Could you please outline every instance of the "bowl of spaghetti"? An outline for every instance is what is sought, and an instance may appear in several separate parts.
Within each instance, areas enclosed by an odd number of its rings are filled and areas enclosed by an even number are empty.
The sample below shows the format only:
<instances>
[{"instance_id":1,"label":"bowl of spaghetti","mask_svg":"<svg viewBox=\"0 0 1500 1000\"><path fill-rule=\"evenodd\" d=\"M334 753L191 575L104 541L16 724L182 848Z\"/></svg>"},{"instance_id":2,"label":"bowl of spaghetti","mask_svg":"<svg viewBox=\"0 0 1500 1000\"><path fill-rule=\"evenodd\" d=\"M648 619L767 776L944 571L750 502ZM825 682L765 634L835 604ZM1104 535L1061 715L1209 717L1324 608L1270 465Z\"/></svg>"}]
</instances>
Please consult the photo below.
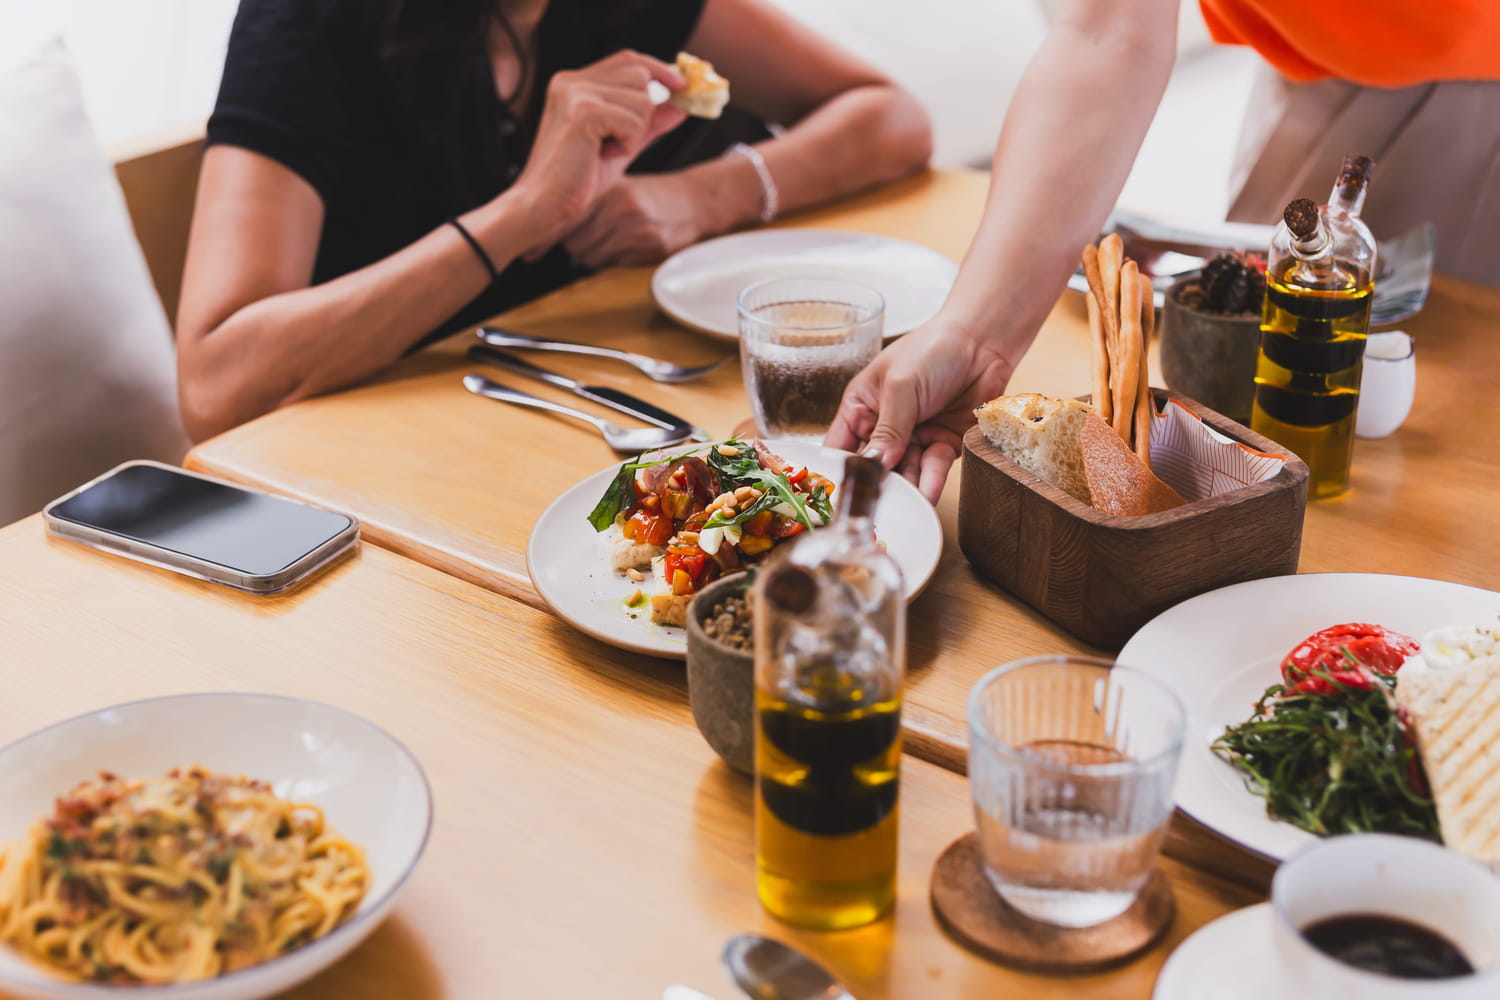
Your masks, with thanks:
<instances>
[{"instance_id":1,"label":"bowl of spaghetti","mask_svg":"<svg viewBox=\"0 0 1500 1000\"><path fill-rule=\"evenodd\" d=\"M418 762L397 739L358 716L316 702L271 695L226 693L173 696L123 704L62 721L0 750L0 992L38 1000L83 1000L111 994L178 1000L252 1000L282 991L336 962L376 928L421 857L431 828L431 792Z\"/></svg>"}]
</instances>

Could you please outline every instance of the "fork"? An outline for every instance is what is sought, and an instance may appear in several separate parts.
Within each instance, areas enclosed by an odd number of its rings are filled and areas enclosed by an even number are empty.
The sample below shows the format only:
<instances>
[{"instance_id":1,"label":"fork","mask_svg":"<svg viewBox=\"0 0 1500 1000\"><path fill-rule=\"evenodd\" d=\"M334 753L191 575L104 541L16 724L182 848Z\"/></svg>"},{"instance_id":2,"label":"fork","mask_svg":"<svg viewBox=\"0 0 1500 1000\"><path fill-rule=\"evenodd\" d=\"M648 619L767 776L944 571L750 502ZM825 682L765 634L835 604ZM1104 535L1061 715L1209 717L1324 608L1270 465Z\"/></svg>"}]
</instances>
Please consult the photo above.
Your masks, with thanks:
<instances>
[{"instance_id":1,"label":"fork","mask_svg":"<svg viewBox=\"0 0 1500 1000\"><path fill-rule=\"evenodd\" d=\"M699 366L684 366L638 354L600 346L564 341L543 339L490 327L481 327L477 332L478 337L490 346L550 351L601 357L625 362L636 368L654 381L673 384L691 381L707 374L734 360L735 354L727 355L715 362Z\"/></svg>"},{"instance_id":2,"label":"fork","mask_svg":"<svg viewBox=\"0 0 1500 1000\"><path fill-rule=\"evenodd\" d=\"M676 429L656 427L628 429L580 410L552 402L497 383L479 374L470 374L463 377L463 385L472 393L499 401L565 415L592 425L598 430L612 449L623 454L638 454L687 440L693 431L689 424Z\"/></svg>"}]
</instances>

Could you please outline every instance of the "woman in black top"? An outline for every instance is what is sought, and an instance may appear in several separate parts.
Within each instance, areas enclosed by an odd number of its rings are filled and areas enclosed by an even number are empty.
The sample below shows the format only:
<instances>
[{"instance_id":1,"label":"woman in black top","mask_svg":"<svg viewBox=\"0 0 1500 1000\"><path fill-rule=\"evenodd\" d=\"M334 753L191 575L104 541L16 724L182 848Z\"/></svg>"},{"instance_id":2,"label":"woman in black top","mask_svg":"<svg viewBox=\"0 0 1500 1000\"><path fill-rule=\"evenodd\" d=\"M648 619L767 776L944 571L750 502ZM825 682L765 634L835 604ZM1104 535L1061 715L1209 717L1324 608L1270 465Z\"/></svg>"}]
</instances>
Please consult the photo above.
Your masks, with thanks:
<instances>
[{"instance_id":1,"label":"woman in black top","mask_svg":"<svg viewBox=\"0 0 1500 1000\"><path fill-rule=\"evenodd\" d=\"M184 423L198 440L292 401L336 389L379 371L425 339L461 328L561 284L583 267L648 263L694 241L760 219L771 205L783 212L903 175L926 162L929 130L919 106L889 81L761 0L243 0L233 28L219 100L210 124L178 317L179 381ZM790 129L753 147L757 154L719 157L663 174L624 173L648 145L647 158L663 159L692 140L679 132L651 145L683 122L680 111L651 103L646 84L652 79L675 91L685 83L669 63L682 48L708 59L731 81L735 106Z\"/></svg>"}]
</instances>

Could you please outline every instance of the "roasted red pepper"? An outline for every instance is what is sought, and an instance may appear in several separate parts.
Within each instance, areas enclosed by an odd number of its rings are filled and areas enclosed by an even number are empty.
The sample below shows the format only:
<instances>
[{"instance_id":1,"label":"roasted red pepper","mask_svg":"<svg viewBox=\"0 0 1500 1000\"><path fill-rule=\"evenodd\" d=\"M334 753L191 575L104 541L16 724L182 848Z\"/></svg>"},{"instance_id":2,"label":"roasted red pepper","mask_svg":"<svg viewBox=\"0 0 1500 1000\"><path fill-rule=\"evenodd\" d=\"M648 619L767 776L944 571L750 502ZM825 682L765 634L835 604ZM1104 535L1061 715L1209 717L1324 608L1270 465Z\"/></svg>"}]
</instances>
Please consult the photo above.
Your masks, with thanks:
<instances>
[{"instance_id":1,"label":"roasted red pepper","mask_svg":"<svg viewBox=\"0 0 1500 1000\"><path fill-rule=\"evenodd\" d=\"M1377 625L1362 623L1347 623L1321 630L1297 645L1283 660L1282 669L1283 680L1288 689L1297 693L1328 694L1336 690L1336 683L1362 688L1369 688L1371 671L1392 677L1408 657L1420 651L1419 643L1412 638Z\"/></svg>"}]
</instances>

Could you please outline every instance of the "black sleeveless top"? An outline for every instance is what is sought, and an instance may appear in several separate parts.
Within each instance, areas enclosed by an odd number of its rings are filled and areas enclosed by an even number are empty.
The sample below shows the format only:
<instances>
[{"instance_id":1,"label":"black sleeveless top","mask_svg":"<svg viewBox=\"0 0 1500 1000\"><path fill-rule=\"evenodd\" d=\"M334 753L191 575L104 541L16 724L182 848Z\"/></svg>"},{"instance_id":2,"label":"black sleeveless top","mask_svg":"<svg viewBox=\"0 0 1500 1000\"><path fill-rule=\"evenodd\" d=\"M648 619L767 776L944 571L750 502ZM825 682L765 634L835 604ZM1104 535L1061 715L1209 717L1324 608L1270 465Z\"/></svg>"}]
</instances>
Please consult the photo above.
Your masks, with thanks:
<instances>
[{"instance_id":1,"label":"black sleeveless top","mask_svg":"<svg viewBox=\"0 0 1500 1000\"><path fill-rule=\"evenodd\" d=\"M312 281L316 284L352 272L401 250L441 224L492 199L517 179L529 153L532 135L496 92L482 36L441 47L406 44L390 23L386 4L375 0L242 0L234 21L218 98L207 128L207 141L246 148L276 160L306 180L320 195L326 212ZM552 73L584 66L626 47L672 62L691 34L706 0L552 0L539 27L535 94L544 94ZM580 274L559 248L533 263L513 262L483 294L413 347L473 324L562 285ZM643 157L659 169L675 168L725 148L686 127L664 138ZM432 0L415 0L411 7L419 12Z\"/></svg>"}]
</instances>

